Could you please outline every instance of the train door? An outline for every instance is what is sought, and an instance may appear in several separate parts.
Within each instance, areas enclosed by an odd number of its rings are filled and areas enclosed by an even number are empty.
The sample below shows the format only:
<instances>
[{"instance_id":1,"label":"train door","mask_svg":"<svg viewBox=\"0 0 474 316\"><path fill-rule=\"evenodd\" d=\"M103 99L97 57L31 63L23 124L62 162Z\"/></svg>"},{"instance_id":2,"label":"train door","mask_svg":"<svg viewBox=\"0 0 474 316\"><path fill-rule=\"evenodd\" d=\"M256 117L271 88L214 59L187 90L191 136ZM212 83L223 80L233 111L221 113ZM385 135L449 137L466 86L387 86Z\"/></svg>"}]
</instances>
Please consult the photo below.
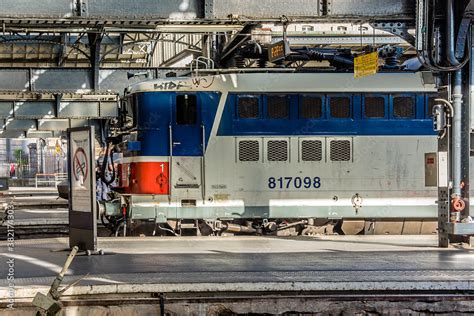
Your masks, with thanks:
<instances>
[{"instance_id":1,"label":"train door","mask_svg":"<svg viewBox=\"0 0 474 316\"><path fill-rule=\"evenodd\" d=\"M203 147L202 130L201 105L197 94L187 93L183 93L176 96L173 112L172 122L170 126L171 130L171 178L172 190L177 197L188 198L196 198L201 197L202 187L202 179Z\"/></svg>"}]
</instances>

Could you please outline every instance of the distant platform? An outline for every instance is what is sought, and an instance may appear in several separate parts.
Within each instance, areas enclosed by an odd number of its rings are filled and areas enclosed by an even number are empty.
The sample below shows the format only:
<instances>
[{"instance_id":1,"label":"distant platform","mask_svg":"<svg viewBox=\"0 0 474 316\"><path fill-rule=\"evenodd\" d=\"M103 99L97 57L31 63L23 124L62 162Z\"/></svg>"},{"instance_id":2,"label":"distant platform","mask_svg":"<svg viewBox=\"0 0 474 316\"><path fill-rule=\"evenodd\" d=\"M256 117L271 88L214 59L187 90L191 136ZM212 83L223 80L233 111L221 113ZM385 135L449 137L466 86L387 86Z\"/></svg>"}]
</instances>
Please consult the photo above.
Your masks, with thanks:
<instances>
[{"instance_id":1,"label":"distant platform","mask_svg":"<svg viewBox=\"0 0 474 316\"><path fill-rule=\"evenodd\" d=\"M54 186L50 186L46 187L46 186L33 187L29 187L23 186L25 187L9 187L9 191L14 192L57 192L57 188Z\"/></svg>"},{"instance_id":2,"label":"distant platform","mask_svg":"<svg viewBox=\"0 0 474 316\"><path fill-rule=\"evenodd\" d=\"M104 256L92 256L80 255L75 258L64 281L64 286L89 273L79 284L66 291L65 297L116 295L125 295L133 293L209 293L275 292L328 293L412 293L472 293L474 289L474 252L470 248L454 247L443 249L437 247L437 236L323 236L319 237L188 237L98 238L99 249L106 251ZM2 252L0 256L15 259L15 297L18 302L30 302L37 291L46 292L67 258L67 252L56 251L68 247L68 238L54 238L54 239L18 240L12 253ZM7 279L1 278L0 283L0 297L7 297ZM7 265L3 264L0 268L1 275L7 275ZM7 242L0 242L4 250Z\"/></svg>"},{"instance_id":3,"label":"distant platform","mask_svg":"<svg viewBox=\"0 0 474 316\"><path fill-rule=\"evenodd\" d=\"M57 197L58 193L57 189L54 185L54 187L9 187L9 189L4 191L0 191L4 195L56 195Z\"/></svg>"}]
</instances>

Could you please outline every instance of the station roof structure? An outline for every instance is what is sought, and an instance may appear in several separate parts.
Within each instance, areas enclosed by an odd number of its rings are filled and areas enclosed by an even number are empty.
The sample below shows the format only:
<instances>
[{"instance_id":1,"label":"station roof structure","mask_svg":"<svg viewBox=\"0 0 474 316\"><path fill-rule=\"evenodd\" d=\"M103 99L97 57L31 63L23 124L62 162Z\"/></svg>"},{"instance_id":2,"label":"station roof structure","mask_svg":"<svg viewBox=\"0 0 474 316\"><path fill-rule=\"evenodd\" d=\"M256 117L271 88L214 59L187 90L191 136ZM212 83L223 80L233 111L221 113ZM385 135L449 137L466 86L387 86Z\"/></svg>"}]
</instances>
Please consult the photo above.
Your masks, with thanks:
<instances>
[{"instance_id":1,"label":"station roof structure","mask_svg":"<svg viewBox=\"0 0 474 316\"><path fill-rule=\"evenodd\" d=\"M362 6L359 0L295 0L290 2L283 0L138 0L134 1L112 0L45 0L32 2L24 0L3 0L0 18L0 137L47 137L57 135L57 131L72 126L81 126L93 120L108 119L117 115L118 100L125 87L144 78L128 78L127 73L149 72L149 78L158 78L170 71L179 72L187 69L187 64L196 57L207 54L205 44L213 35L222 34L229 40L223 47L228 50L239 41L233 41L240 36L265 38L270 42L278 41L283 37L282 24L292 25L286 31L291 46L348 47L355 48L375 43L402 45L408 49L414 35L408 31L414 27L416 4L410 0L386 0L382 6L378 0L364 0Z\"/></svg>"}]
</instances>

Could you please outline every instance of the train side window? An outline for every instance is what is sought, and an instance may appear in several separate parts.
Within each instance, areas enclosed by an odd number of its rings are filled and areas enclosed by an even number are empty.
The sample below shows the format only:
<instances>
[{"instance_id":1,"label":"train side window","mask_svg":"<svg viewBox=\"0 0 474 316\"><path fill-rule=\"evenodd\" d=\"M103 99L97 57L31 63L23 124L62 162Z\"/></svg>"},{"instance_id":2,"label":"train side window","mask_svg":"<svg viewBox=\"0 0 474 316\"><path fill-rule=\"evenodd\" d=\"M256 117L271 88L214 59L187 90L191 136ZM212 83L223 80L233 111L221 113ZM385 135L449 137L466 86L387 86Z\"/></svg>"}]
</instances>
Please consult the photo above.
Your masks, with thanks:
<instances>
[{"instance_id":1,"label":"train side window","mask_svg":"<svg viewBox=\"0 0 474 316\"><path fill-rule=\"evenodd\" d=\"M364 104L365 110L364 108L365 117L370 118L384 118L385 116L385 99L382 97L365 97L364 100Z\"/></svg>"},{"instance_id":2,"label":"train side window","mask_svg":"<svg viewBox=\"0 0 474 316\"><path fill-rule=\"evenodd\" d=\"M351 101L349 97L331 97L330 100L330 109L331 117L334 118L350 118L351 113L350 109L351 103Z\"/></svg>"},{"instance_id":3,"label":"train side window","mask_svg":"<svg viewBox=\"0 0 474 316\"><path fill-rule=\"evenodd\" d=\"M254 119L259 118L259 101L258 97L238 97L238 117L244 119Z\"/></svg>"},{"instance_id":4,"label":"train side window","mask_svg":"<svg viewBox=\"0 0 474 316\"><path fill-rule=\"evenodd\" d=\"M196 124L197 120L197 97L194 95L189 95L185 94L183 95L177 95L176 100L176 123L179 125L189 125Z\"/></svg>"},{"instance_id":5,"label":"train side window","mask_svg":"<svg viewBox=\"0 0 474 316\"><path fill-rule=\"evenodd\" d=\"M399 96L393 98L393 116L397 118L410 118L414 116L414 112L415 103L414 98L407 96Z\"/></svg>"},{"instance_id":6,"label":"train side window","mask_svg":"<svg viewBox=\"0 0 474 316\"><path fill-rule=\"evenodd\" d=\"M289 118L289 100L287 96L285 95L281 95L283 96L268 96L267 99L267 117L273 119L284 119Z\"/></svg>"},{"instance_id":7,"label":"train side window","mask_svg":"<svg viewBox=\"0 0 474 316\"><path fill-rule=\"evenodd\" d=\"M133 94L123 99L121 108L124 122L123 123L125 127L130 128L135 127L137 122L137 112L138 96L137 94Z\"/></svg>"},{"instance_id":8,"label":"train side window","mask_svg":"<svg viewBox=\"0 0 474 316\"><path fill-rule=\"evenodd\" d=\"M322 99L321 97L313 96L305 96L301 99L300 110L300 118L305 119L317 119L322 117Z\"/></svg>"}]
</instances>

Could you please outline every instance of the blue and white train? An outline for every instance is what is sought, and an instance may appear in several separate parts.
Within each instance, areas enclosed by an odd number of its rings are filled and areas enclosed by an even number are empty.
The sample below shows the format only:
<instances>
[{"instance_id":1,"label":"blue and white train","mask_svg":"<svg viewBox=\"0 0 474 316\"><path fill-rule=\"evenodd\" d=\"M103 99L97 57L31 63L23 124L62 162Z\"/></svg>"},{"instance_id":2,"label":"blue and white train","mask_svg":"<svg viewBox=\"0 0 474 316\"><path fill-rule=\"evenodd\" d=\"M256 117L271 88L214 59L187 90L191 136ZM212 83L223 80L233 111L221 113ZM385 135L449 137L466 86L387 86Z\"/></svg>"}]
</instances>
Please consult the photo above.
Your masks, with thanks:
<instances>
[{"instance_id":1,"label":"blue and white train","mask_svg":"<svg viewBox=\"0 0 474 316\"><path fill-rule=\"evenodd\" d=\"M160 79L141 82L127 88L123 108L128 118L127 127L122 129L121 157L118 166L118 185L115 190L120 198L120 209L116 212L125 214L130 228L135 222L152 221L163 230L179 233L186 228L193 228L204 234L223 232L266 233L284 232L288 229L299 232L322 223L363 222L358 230L366 228L369 221L386 220L406 223L420 219L418 231L426 219L436 220L437 214L437 188L428 182L430 165L436 162L424 154L437 152L437 140L431 116L437 89L430 73L414 72L381 73L355 80L352 73L284 73L232 73L194 77Z\"/></svg>"}]
</instances>

